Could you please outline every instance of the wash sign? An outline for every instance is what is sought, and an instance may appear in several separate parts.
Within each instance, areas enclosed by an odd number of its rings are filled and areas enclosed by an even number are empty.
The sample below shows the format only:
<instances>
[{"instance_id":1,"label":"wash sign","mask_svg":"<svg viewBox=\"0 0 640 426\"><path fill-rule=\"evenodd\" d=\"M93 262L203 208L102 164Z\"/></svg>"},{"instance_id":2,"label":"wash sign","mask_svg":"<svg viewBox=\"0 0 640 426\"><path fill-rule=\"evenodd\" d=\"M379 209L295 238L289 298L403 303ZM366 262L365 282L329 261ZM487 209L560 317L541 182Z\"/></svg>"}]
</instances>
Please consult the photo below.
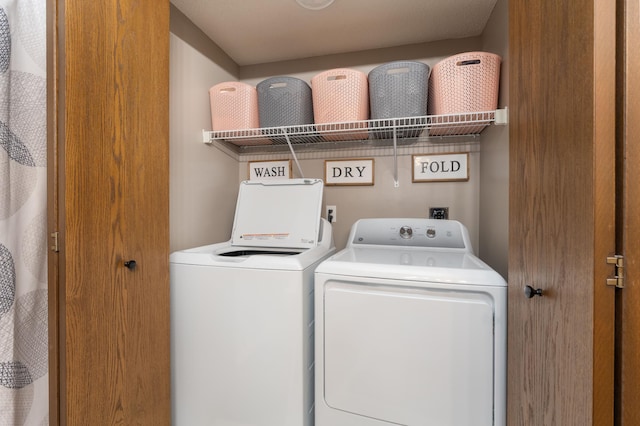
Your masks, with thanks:
<instances>
[{"instance_id":1,"label":"wash sign","mask_svg":"<svg viewBox=\"0 0 640 426\"><path fill-rule=\"evenodd\" d=\"M468 181L469 177L468 164L468 153L460 154L424 155L413 155L413 182L450 181Z\"/></svg>"},{"instance_id":2,"label":"wash sign","mask_svg":"<svg viewBox=\"0 0 640 426\"><path fill-rule=\"evenodd\" d=\"M291 160L280 160L276 161L257 161L248 163L249 169L249 180L264 180L287 179L291 178L292 167Z\"/></svg>"}]
</instances>

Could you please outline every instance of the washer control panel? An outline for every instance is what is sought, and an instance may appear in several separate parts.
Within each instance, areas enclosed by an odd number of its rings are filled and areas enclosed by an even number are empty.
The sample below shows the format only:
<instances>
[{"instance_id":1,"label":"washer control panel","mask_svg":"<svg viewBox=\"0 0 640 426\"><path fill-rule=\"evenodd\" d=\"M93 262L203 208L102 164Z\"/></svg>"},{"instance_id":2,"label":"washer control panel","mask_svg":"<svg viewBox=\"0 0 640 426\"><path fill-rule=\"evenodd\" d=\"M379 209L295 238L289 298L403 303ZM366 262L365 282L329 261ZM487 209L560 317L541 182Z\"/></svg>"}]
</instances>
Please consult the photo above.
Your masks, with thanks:
<instances>
[{"instance_id":1,"label":"washer control panel","mask_svg":"<svg viewBox=\"0 0 640 426\"><path fill-rule=\"evenodd\" d=\"M365 245L407 246L462 249L472 252L467 229L460 222L453 220L443 220L412 218L380 218L378 219L361 219L353 225L349 241L350 246Z\"/></svg>"}]
</instances>

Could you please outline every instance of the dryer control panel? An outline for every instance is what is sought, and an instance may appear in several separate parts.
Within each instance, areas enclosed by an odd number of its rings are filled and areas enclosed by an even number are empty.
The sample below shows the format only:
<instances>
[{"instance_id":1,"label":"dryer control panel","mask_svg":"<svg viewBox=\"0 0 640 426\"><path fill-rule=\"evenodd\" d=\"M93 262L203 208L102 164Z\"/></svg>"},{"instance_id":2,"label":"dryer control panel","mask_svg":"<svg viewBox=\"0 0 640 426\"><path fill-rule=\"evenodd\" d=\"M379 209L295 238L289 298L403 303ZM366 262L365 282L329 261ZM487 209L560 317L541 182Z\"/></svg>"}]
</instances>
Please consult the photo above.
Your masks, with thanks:
<instances>
[{"instance_id":1,"label":"dryer control panel","mask_svg":"<svg viewBox=\"0 0 640 426\"><path fill-rule=\"evenodd\" d=\"M457 249L468 252L473 253L466 227L460 222L453 220L441 220L414 218L377 218L373 219L361 219L354 224L348 241L348 246L360 246L365 245L444 248Z\"/></svg>"}]
</instances>

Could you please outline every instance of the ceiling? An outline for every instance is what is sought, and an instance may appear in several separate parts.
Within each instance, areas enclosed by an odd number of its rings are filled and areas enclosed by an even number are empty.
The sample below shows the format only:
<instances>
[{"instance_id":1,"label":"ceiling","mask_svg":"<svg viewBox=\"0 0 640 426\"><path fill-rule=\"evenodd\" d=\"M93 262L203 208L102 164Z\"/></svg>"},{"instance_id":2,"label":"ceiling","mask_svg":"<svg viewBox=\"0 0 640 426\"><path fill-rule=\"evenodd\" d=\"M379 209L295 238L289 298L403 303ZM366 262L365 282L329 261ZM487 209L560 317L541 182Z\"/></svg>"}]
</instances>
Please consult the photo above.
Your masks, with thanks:
<instances>
[{"instance_id":1,"label":"ceiling","mask_svg":"<svg viewBox=\"0 0 640 426\"><path fill-rule=\"evenodd\" d=\"M171 2L237 63L241 66L341 53L476 36L481 34L497 0L336 0L327 8L320 10L303 9L295 0L171 0Z\"/></svg>"}]
</instances>

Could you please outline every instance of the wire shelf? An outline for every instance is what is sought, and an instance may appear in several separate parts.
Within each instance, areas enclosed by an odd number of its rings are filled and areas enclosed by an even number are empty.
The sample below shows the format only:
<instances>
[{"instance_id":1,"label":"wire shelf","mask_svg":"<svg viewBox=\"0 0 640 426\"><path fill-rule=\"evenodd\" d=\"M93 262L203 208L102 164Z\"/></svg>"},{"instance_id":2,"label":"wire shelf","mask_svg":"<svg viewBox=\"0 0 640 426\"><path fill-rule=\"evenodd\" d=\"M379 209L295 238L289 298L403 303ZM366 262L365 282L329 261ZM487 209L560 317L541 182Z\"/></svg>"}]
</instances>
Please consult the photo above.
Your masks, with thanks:
<instances>
[{"instance_id":1,"label":"wire shelf","mask_svg":"<svg viewBox=\"0 0 640 426\"><path fill-rule=\"evenodd\" d=\"M346 142L356 142L380 140L415 139L426 139L465 135L476 136L487 126L491 124L506 124L506 109L492 111L411 117L318 124L287 126L225 131L203 131L203 142L210 144L216 141L222 141L235 145L240 149L247 147L257 148L278 145L336 144L341 147Z\"/></svg>"}]
</instances>

